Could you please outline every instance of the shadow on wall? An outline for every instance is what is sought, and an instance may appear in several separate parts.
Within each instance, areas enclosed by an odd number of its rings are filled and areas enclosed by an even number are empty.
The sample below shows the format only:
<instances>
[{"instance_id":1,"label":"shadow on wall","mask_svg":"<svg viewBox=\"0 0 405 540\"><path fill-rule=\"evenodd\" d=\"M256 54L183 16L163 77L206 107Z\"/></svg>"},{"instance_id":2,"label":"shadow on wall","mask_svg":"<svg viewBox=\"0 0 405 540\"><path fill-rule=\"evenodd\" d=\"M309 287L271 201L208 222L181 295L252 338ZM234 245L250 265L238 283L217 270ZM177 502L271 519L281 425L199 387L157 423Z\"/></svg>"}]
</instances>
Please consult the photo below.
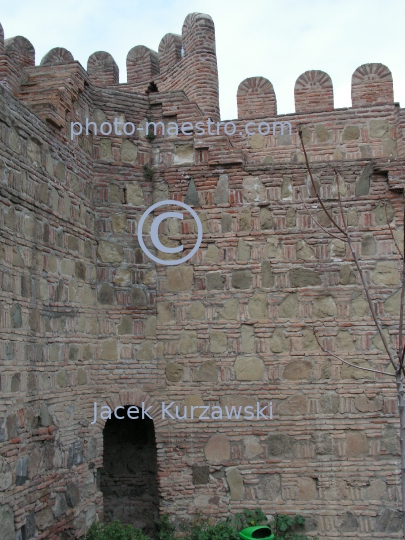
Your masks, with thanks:
<instances>
[{"instance_id":1,"label":"shadow on wall","mask_svg":"<svg viewBox=\"0 0 405 540\"><path fill-rule=\"evenodd\" d=\"M157 474L157 452L153 422L150 418L131 420L126 416L127 406L120 413L124 418L120 420L115 418L107 420L104 430L104 462L100 477L100 486L104 499L104 522L109 523L116 519L142 529L144 533L153 537L154 531L154 522L158 519L159 505L159 498Z\"/></svg>"}]
</instances>

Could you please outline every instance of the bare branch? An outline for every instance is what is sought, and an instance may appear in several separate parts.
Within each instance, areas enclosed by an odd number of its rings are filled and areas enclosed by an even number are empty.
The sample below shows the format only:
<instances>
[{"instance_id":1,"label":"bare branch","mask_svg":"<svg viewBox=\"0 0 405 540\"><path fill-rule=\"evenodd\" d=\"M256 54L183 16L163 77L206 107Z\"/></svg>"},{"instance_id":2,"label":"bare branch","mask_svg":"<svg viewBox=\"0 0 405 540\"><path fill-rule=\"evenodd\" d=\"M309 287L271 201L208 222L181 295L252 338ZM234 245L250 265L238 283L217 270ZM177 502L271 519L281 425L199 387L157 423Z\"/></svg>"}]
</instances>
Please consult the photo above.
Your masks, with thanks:
<instances>
[{"instance_id":1,"label":"bare branch","mask_svg":"<svg viewBox=\"0 0 405 540\"><path fill-rule=\"evenodd\" d=\"M329 351L323 347L319 340L313 327L312 326L312 330L319 346L323 352L329 355L354 368L372 372L389 376L391 376L395 377L397 375L368 368L367 368L353 364L345 360L339 356L330 351Z\"/></svg>"},{"instance_id":2,"label":"bare branch","mask_svg":"<svg viewBox=\"0 0 405 540\"><path fill-rule=\"evenodd\" d=\"M347 240L343 238L341 238L335 234L331 232L326 229L313 217L309 208L302 197L300 190L297 191L300 196L301 201L306 209L308 214L314 223L322 230L327 234L344 242L347 242Z\"/></svg>"},{"instance_id":3,"label":"bare branch","mask_svg":"<svg viewBox=\"0 0 405 540\"><path fill-rule=\"evenodd\" d=\"M396 372L399 366L395 362L392 352L383 333L381 326L376 314L374 305L370 295L369 289L367 284L361 267L350 238L349 235L347 235L349 246L355 263L360 275L372 316L377 329L389 358Z\"/></svg>"},{"instance_id":4,"label":"bare branch","mask_svg":"<svg viewBox=\"0 0 405 540\"><path fill-rule=\"evenodd\" d=\"M316 194L317 198L325 212L340 232L345 236L355 263L361 278L362 283L370 309L373 319L381 339L390 361L396 373L400 371L400 363L396 364L391 350L388 344L377 316L373 302L370 295L369 289L362 270L349 234L347 230L343 230L333 219L327 211L321 199L316 190L315 182L314 182L303 140L301 127L299 126L298 132L299 134L305 158L306 166L310 176L312 184ZM404 265L404 273L405 271L405 263ZM404 239L404 246L405 244L405 237ZM405 286L404 281L403 284Z\"/></svg>"},{"instance_id":5,"label":"bare branch","mask_svg":"<svg viewBox=\"0 0 405 540\"><path fill-rule=\"evenodd\" d=\"M398 258L402 259L403 261L404 257L400 249L393 233L393 231L388 219L386 204L385 207L385 211L387 220L387 224L392 238L398 253Z\"/></svg>"},{"instance_id":6,"label":"bare branch","mask_svg":"<svg viewBox=\"0 0 405 540\"><path fill-rule=\"evenodd\" d=\"M316 187L309 164L307 153L305 147L303 140L301 126L299 126L298 131L302 146L304 154L306 165L316 197L321 205L323 210L330 220L335 227L343 234L346 232L338 225L329 212L326 208L317 191Z\"/></svg>"},{"instance_id":7,"label":"bare branch","mask_svg":"<svg viewBox=\"0 0 405 540\"><path fill-rule=\"evenodd\" d=\"M341 197L340 191L340 187L339 182L338 173L335 168L334 172L335 174L335 178L337 186L338 197L341 215L343 226L346 233L347 233L347 226L344 214Z\"/></svg>"}]
</instances>

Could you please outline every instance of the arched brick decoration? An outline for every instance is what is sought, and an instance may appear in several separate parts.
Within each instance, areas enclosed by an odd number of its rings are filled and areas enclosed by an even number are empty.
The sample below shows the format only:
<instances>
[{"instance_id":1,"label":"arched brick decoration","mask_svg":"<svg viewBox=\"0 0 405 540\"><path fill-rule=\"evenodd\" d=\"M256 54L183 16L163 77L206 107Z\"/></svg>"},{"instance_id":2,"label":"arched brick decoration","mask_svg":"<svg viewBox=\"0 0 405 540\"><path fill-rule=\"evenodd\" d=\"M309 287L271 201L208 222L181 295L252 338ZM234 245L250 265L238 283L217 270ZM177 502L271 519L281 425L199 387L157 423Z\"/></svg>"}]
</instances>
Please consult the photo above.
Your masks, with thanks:
<instances>
[{"instance_id":1,"label":"arched brick decoration","mask_svg":"<svg viewBox=\"0 0 405 540\"><path fill-rule=\"evenodd\" d=\"M161 405L155 401L156 400L139 389L134 389L130 390L125 390L113 395L108 400L107 398L106 403L111 409L115 409L118 406L131 406L129 405L139 406L143 403L145 404L145 408L152 406L150 414L153 418L155 429L157 443L165 441L162 435L163 428L167 427L168 423L167 419L162 419L161 410ZM99 418L93 426L98 430L103 430L106 421Z\"/></svg>"},{"instance_id":2,"label":"arched brick decoration","mask_svg":"<svg viewBox=\"0 0 405 540\"><path fill-rule=\"evenodd\" d=\"M33 46L29 40L21 36L17 36L12 38L6 39L4 43L5 47L5 52L18 66L22 68L26 67L35 66L35 50Z\"/></svg>"},{"instance_id":3,"label":"arched brick decoration","mask_svg":"<svg viewBox=\"0 0 405 540\"><path fill-rule=\"evenodd\" d=\"M4 31L2 26L0 23L0 53L3 53L4 51Z\"/></svg>"},{"instance_id":4,"label":"arched brick decoration","mask_svg":"<svg viewBox=\"0 0 405 540\"><path fill-rule=\"evenodd\" d=\"M294 90L295 102L295 108L296 112L330 111L334 109L333 94L333 88L330 76L325 72L318 70L310 70L300 75L296 81Z\"/></svg>"},{"instance_id":5,"label":"arched brick decoration","mask_svg":"<svg viewBox=\"0 0 405 540\"><path fill-rule=\"evenodd\" d=\"M64 48L57 47L50 50L42 59L40 63L41 66L64 65L74 62L74 58L71 52Z\"/></svg>"},{"instance_id":6,"label":"arched brick decoration","mask_svg":"<svg viewBox=\"0 0 405 540\"><path fill-rule=\"evenodd\" d=\"M273 117L277 114L276 98L273 86L270 81L263 77L250 77L241 82L238 88L237 95L238 117L240 119L260 118Z\"/></svg>"},{"instance_id":7,"label":"arched brick decoration","mask_svg":"<svg viewBox=\"0 0 405 540\"><path fill-rule=\"evenodd\" d=\"M162 39L159 45L158 51L159 57L159 62L160 72L162 73L171 66L177 62L181 59L181 54L182 40L181 35L173 34L168 32Z\"/></svg>"},{"instance_id":8,"label":"arched brick decoration","mask_svg":"<svg viewBox=\"0 0 405 540\"><path fill-rule=\"evenodd\" d=\"M91 82L97 86L106 86L120 83L119 82L119 69L113 58L109 53L103 51L99 51L94 53L89 57L87 65L87 71Z\"/></svg>"},{"instance_id":9,"label":"arched brick decoration","mask_svg":"<svg viewBox=\"0 0 405 540\"><path fill-rule=\"evenodd\" d=\"M356 69L352 76L351 97L352 95L352 107L368 106L380 103L392 103L394 99L393 90L393 81L391 72L386 66L380 63L363 64Z\"/></svg>"},{"instance_id":10,"label":"arched brick decoration","mask_svg":"<svg viewBox=\"0 0 405 540\"><path fill-rule=\"evenodd\" d=\"M128 52L126 60L127 74L127 83L151 82L149 81L159 74L159 58L158 53L142 45L134 47Z\"/></svg>"}]
</instances>

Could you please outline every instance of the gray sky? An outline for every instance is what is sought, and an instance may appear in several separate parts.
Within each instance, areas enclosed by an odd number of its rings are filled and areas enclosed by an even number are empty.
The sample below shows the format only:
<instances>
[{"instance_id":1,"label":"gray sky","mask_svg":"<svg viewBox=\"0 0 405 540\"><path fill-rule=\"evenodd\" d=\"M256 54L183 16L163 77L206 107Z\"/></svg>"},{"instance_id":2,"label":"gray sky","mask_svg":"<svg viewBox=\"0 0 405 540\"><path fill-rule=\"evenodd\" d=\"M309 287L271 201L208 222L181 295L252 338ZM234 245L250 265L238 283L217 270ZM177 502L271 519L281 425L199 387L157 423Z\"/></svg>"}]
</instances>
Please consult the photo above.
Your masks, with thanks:
<instances>
[{"instance_id":1,"label":"gray sky","mask_svg":"<svg viewBox=\"0 0 405 540\"><path fill-rule=\"evenodd\" d=\"M6 38L21 35L29 39L35 48L37 65L50 49L57 46L66 47L85 68L89 55L98 50L104 50L112 54L120 69L120 82L126 82L125 62L128 51L135 45L145 45L157 51L161 38L168 32L180 34L187 13L200 12L211 14L215 24L220 88L221 119L236 118L236 93L239 83L247 77L260 75L269 79L275 88L279 114L294 112L294 84L300 74L310 69L319 69L327 72L332 78L336 108L351 106L350 87L352 72L363 63L381 62L389 67L394 78L394 99L405 108L405 4L404 0L150 0L15 0L7 2L0 15Z\"/></svg>"}]
</instances>

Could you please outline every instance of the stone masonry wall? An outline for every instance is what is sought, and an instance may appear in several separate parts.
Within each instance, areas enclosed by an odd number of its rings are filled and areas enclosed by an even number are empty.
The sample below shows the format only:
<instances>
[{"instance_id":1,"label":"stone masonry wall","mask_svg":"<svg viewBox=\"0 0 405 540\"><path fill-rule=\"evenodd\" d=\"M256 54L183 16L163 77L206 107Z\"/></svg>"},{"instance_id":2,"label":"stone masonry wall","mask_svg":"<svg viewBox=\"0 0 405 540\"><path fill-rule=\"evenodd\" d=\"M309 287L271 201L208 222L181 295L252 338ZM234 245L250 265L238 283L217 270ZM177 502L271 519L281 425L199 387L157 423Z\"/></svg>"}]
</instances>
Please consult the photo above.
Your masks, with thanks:
<instances>
[{"instance_id":1,"label":"stone masonry wall","mask_svg":"<svg viewBox=\"0 0 405 540\"><path fill-rule=\"evenodd\" d=\"M337 216L337 170L345 215L390 345L397 348L400 274L397 255L386 219L400 242L403 234L404 140L405 113L393 99L391 73L379 63L358 67L352 78L352 108L333 109L333 84L326 72L308 71L296 79L296 113L278 116L274 86L262 77L249 78L238 85L236 135L194 136L99 136L101 122L190 122L219 120L214 24L208 15L192 14L186 18L182 36L167 33L156 52L139 45L127 57L128 83L118 84L118 68L110 54L98 51L90 57L86 72L65 49L54 48L35 66L35 48L24 38L0 39L0 154L0 285L1 370L0 477L0 521L6 540L35 537L68 539L82 536L94 520L104 518L98 471L103 465L103 419L92 425L94 405L152 405L157 448L160 511L185 520L198 511L221 518L244 508L261 508L266 513L301 513L307 517L307 532L322 538L400 538L398 515L399 500L398 415L394 384L389 376L355 369L321 353L310 327L314 326L323 346L354 364L380 371L390 369L371 317L355 267L344 244L315 226L303 205L302 197L324 229L331 226L314 197L296 130L304 125L304 139L319 192ZM203 224L203 241L195 256L180 266L155 265L141 250L136 235L140 217L151 204L166 199L185 202L196 210ZM247 406L272 401L274 420L161 420L160 403L173 401L182 411L194 405ZM196 231L192 220L162 223L161 241L169 246L194 246ZM245 122L291 122L292 133L246 136ZM70 122L87 119L93 120L99 132L70 139Z\"/></svg>"}]
</instances>

